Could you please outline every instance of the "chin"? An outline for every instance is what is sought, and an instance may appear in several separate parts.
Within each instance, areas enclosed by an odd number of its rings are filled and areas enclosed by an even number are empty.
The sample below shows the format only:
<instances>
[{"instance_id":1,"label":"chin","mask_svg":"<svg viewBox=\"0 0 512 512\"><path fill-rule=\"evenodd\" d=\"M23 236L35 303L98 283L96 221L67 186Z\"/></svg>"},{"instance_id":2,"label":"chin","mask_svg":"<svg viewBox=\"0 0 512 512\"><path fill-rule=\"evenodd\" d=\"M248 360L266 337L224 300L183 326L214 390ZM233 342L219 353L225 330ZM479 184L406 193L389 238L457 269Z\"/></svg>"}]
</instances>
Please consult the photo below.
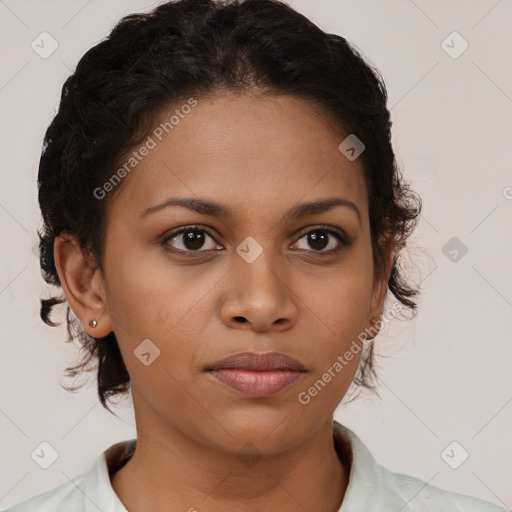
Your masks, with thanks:
<instances>
[{"instance_id":1,"label":"chin","mask_svg":"<svg viewBox=\"0 0 512 512\"><path fill-rule=\"evenodd\" d=\"M306 433L302 433L300 426L307 427L304 422L297 422L296 414L290 412L290 408L283 407L281 411L275 407L270 407L265 411L261 407L256 410L253 405L252 408L239 408L216 417L219 421L212 421L217 434L215 440L211 440L213 444L227 452L238 453L241 447L248 443L252 444L262 453L269 455L280 453L289 449L299 443ZM211 438L212 431L209 427L206 435Z\"/></svg>"}]
</instances>

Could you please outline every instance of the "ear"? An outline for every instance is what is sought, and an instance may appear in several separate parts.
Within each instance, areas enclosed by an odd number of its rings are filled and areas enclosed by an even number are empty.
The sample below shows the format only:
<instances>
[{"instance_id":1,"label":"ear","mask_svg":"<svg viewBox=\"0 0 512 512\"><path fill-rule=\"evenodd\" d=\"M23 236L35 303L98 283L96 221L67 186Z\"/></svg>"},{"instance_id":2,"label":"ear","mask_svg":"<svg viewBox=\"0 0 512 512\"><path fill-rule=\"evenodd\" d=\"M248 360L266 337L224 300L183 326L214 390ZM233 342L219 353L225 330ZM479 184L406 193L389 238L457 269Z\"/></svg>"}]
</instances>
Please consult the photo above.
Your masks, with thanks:
<instances>
[{"instance_id":1,"label":"ear","mask_svg":"<svg viewBox=\"0 0 512 512\"><path fill-rule=\"evenodd\" d=\"M374 329L376 322L380 320L383 312L383 307L387 292L389 280L393 264L394 254L394 244L389 244L387 253L385 256L384 267L380 275L376 272L375 274L372 293L371 305L369 315L369 323ZM380 328L377 328L377 332L381 329Z\"/></svg>"},{"instance_id":2,"label":"ear","mask_svg":"<svg viewBox=\"0 0 512 512\"><path fill-rule=\"evenodd\" d=\"M65 234L56 238L54 244L54 253L55 263L62 287L70 307L81 323L86 333L92 337L99 338L106 336L113 330L110 316L108 312L104 282L102 274L99 268L91 262L87 261L83 254L75 237L70 237ZM97 327L92 327L89 322L96 319Z\"/></svg>"}]
</instances>

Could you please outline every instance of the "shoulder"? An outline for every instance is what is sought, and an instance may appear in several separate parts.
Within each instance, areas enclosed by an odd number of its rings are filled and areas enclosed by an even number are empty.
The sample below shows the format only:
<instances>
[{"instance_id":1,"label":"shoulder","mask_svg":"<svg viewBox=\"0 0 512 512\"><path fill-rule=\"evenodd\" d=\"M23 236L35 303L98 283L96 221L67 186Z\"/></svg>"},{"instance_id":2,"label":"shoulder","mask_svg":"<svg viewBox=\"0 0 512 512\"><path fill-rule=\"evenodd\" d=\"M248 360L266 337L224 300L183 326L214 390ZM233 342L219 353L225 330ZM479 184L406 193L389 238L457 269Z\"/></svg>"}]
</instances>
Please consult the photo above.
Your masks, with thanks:
<instances>
[{"instance_id":1,"label":"shoulder","mask_svg":"<svg viewBox=\"0 0 512 512\"><path fill-rule=\"evenodd\" d=\"M45 492L41 493L18 504L6 510L6 512L53 512L59 510L65 510L71 512L82 512L83 508L82 494L77 486L83 481L84 474L73 481L68 482L60 486Z\"/></svg>"},{"instance_id":2,"label":"shoulder","mask_svg":"<svg viewBox=\"0 0 512 512\"><path fill-rule=\"evenodd\" d=\"M481 499L457 493L436 487L425 482L415 477L410 476L393 472L379 465L379 472L382 478L383 483L391 494L404 503L403 512L445 511L462 512L506 512L506 509Z\"/></svg>"},{"instance_id":3,"label":"shoulder","mask_svg":"<svg viewBox=\"0 0 512 512\"><path fill-rule=\"evenodd\" d=\"M58 511L73 512L97 512L101 510L113 512L126 512L125 508L113 490L110 479L109 472L114 472L121 467L133 453L136 445L136 440L129 440L119 442L111 446L98 456L88 471L60 486L32 497L10 508L5 512L54 512Z\"/></svg>"},{"instance_id":4,"label":"shoulder","mask_svg":"<svg viewBox=\"0 0 512 512\"><path fill-rule=\"evenodd\" d=\"M480 499L460 494L439 488L418 478L391 471L379 464L356 434L347 428L335 421L333 427L335 446L351 460L351 465L348 485L340 512L377 511L385 510L407 512L506 512L506 509Z\"/></svg>"}]
</instances>

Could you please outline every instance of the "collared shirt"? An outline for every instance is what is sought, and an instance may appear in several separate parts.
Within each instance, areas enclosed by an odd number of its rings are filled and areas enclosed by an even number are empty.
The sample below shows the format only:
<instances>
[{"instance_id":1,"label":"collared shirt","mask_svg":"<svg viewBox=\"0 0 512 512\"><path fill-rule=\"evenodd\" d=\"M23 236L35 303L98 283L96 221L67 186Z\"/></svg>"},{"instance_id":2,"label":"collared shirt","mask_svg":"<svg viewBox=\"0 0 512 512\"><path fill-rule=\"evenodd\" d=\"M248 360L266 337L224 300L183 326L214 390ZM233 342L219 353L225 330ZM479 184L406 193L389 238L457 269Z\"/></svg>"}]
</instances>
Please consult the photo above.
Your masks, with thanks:
<instances>
[{"instance_id":1,"label":"collared shirt","mask_svg":"<svg viewBox=\"0 0 512 512\"><path fill-rule=\"evenodd\" d=\"M417 478L392 472L378 464L361 440L350 430L333 420L334 445L338 454L350 458L351 462L349 481L341 507L338 512L497 512L506 512L505 509L482 500L437 488ZM71 481L38 495L10 508L5 512L99 512L128 512L114 491L109 478L130 459L136 447L136 440L132 439L114 444L104 451L95 461L87 472Z\"/></svg>"}]
</instances>

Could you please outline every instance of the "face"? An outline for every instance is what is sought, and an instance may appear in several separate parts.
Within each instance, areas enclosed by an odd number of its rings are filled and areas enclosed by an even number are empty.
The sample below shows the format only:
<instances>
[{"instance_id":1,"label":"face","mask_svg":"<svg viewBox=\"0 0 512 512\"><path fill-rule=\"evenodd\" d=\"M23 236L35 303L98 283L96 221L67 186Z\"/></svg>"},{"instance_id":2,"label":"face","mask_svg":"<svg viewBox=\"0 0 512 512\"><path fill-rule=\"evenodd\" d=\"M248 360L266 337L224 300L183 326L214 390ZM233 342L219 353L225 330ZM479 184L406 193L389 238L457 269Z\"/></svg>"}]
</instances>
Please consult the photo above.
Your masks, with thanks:
<instances>
[{"instance_id":1,"label":"face","mask_svg":"<svg viewBox=\"0 0 512 512\"><path fill-rule=\"evenodd\" d=\"M177 430L205 445L233 453L247 442L255 443L262 452L273 453L286 450L304 440L329 420L351 383L361 355L358 336L381 311L387 282L374 280L367 198L361 159L349 161L337 148L347 134L333 129L310 103L293 97L258 97L224 94L200 100L161 141L153 135L155 146L139 161L109 205L103 275L95 274L93 282L102 305L99 313L73 303L89 334L97 336L115 332L131 381L138 430L164 436L166 430ZM281 352L297 360L305 370L279 392L257 397L232 388L205 370L224 357L241 352ZM215 202L225 211L223 216L213 208L200 210L165 203L172 199ZM298 210L301 204L331 200L331 206ZM86 326L89 318L97 318L100 324L94 330ZM168 120L175 108L162 112L162 120Z\"/></svg>"}]
</instances>

